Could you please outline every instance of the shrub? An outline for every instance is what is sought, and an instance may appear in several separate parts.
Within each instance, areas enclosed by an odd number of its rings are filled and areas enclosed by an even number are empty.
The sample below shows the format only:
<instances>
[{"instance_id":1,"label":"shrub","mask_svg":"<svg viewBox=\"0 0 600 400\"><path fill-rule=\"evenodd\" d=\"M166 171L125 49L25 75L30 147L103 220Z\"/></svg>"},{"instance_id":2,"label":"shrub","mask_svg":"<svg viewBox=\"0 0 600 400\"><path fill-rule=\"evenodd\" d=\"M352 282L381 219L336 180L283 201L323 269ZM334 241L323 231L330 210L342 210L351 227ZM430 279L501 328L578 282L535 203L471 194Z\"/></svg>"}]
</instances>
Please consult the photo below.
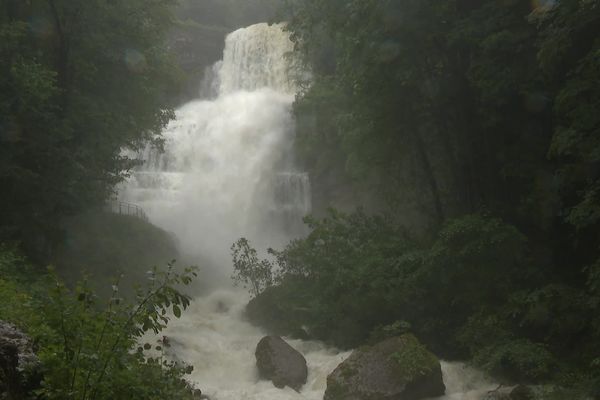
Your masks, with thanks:
<instances>
[{"instance_id":1,"label":"shrub","mask_svg":"<svg viewBox=\"0 0 600 400\"><path fill-rule=\"evenodd\" d=\"M259 259L256 250L250 246L249 240L241 238L231 246L233 261L233 267L234 271L232 277L235 285L241 284L246 288L248 288L253 296L258 296L260 293L273 284L273 266L271 262L265 259Z\"/></svg>"},{"instance_id":2,"label":"shrub","mask_svg":"<svg viewBox=\"0 0 600 400\"><path fill-rule=\"evenodd\" d=\"M97 297L84 280L72 292L52 272L38 276L45 290L34 293L27 293L17 280L0 278L0 318L15 323L34 339L38 348L38 356L42 363L43 380L35 395L49 400L68 399L86 400L99 399L154 399L175 398L184 400L193 398L193 389L181 378L191 371L191 367L175 364L161 357L151 356L144 351L151 349L150 343L140 347L139 342L146 332L158 333L165 327L172 315L178 318L191 300L174 286L189 284L196 274L194 268L187 268L181 273L174 272L174 263L169 263L165 271L155 268L148 272L148 287L137 287L136 303L129 304L119 296L118 284L113 285L112 295L104 307L97 303ZM0 253L0 267L12 271L8 276L20 274L14 269L24 267L15 261L24 262L5 250Z\"/></svg>"},{"instance_id":3,"label":"shrub","mask_svg":"<svg viewBox=\"0 0 600 400\"><path fill-rule=\"evenodd\" d=\"M496 376L515 382L540 382L550 377L552 372L554 372L557 365L556 361L553 356L544 345L531 342L525 339L514 339L501 344L496 344L481 348L475 352L475 355L473 360L476 365Z\"/></svg>"}]
</instances>

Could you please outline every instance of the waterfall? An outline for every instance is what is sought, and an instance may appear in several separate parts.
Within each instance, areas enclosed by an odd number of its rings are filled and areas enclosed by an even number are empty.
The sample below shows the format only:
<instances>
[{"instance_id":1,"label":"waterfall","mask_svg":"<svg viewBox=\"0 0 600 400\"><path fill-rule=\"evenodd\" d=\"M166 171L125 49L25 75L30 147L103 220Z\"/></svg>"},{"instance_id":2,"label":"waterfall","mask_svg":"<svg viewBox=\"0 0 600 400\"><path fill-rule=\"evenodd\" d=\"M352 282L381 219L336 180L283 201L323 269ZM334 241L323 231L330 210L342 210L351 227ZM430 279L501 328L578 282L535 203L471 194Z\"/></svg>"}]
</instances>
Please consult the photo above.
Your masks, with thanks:
<instances>
[{"instance_id":1,"label":"waterfall","mask_svg":"<svg viewBox=\"0 0 600 400\"><path fill-rule=\"evenodd\" d=\"M301 70L298 66L293 56L293 45L286 33L282 31L282 25L270 26L266 24L258 24L248 28L238 30L227 36L223 60L218 74L220 81L220 93L224 94L242 90L251 91L265 87L271 88L279 92L293 94L297 91L295 78Z\"/></svg>"},{"instance_id":2,"label":"waterfall","mask_svg":"<svg viewBox=\"0 0 600 400\"><path fill-rule=\"evenodd\" d=\"M241 236L248 237L257 248L279 247L305 232L301 218L311 211L310 181L307 174L295 168L292 153L294 134L291 107L296 89L294 81L302 72L290 55L293 45L280 25L258 24L232 33L227 37L223 60L209 69L202 87L203 99L190 102L176 111L176 118L164 131L165 151L161 153L149 147L138 155L145 163L135 170L120 191L121 199L141 206L152 222L175 234L183 251L201 261L201 267L207 263L229 275L231 262L228 246ZM329 348L318 342L291 340L290 344L303 353L308 361L309 380L300 393L288 388L281 390L266 381L259 381L255 366L254 351L264 332L243 320L242 311L248 300L247 294L229 289L216 290L207 296L195 299L181 319L173 319L162 335L168 336L171 345L166 351L168 356L194 366L194 373L188 378L213 400L322 400L326 386L326 376L350 354ZM459 365L443 363L443 368L449 390L447 399L477 399L486 386L478 380L466 379L473 374ZM150 336L144 341L153 342L159 338Z\"/></svg>"},{"instance_id":3,"label":"waterfall","mask_svg":"<svg viewBox=\"0 0 600 400\"><path fill-rule=\"evenodd\" d=\"M146 163L136 170L121 191L121 198L143 207L152 222L176 234L185 254L197 256L220 268L230 264L229 247L239 237L249 237L256 247L279 246L305 232L301 218L310 212L310 187L307 175L295 169L292 154L294 134L291 106L296 91L294 75L300 70L292 56L293 44L280 25L257 24L234 32L227 36L223 59L210 69L202 86L207 98L191 102L176 111L176 119L169 124L164 133L165 150L162 154L149 146L140 156Z\"/></svg>"}]
</instances>

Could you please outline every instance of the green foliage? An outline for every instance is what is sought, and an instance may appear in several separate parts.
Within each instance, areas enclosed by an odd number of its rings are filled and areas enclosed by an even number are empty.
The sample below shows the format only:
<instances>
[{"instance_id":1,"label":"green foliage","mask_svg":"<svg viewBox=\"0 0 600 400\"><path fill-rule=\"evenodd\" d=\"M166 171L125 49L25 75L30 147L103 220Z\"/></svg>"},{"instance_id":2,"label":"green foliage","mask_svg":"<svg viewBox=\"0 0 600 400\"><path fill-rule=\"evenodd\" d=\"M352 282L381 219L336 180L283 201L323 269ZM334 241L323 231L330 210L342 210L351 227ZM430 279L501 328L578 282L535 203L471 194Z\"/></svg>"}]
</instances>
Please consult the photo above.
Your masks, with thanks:
<instances>
[{"instance_id":1,"label":"green foliage","mask_svg":"<svg viewBox=\"0 0 600 400\"><path fill-rule=\"evenodd\" d=\"M272 251L275 261L264 260L259 263L256 259L249 265L271 265L277 272L277 287L267 290L253 302L253 314L269 313L269 309L287 321L293 318L293 322L278 325L299 327L305 324L311 333L320 338L334 342L343 347L351 347L366 339L372 327L389 321L387 312L392 310L386 298L390 291L390 282L388 278L393 276L394 259L408 246L404 236L395 231L381 217L369 217L361 211L347 215L331 210L329 217L319 220L308 218L307 222L313 230L306 239L293 241L282 252ZM245 251L256 256L256 250Z\"/></svg>"},{"instance_id":2,"label":"green foliage","mask_svg":"<svg viewBox=\"0 0 600 400\"><path fill-rule=\"evenodd\" d=\"M600 182L596 166L600 160L600 118L596 111L600 103L600 90L597 78L600 71L600 43L597 38L600 15L598 7L589 2L580 3L567 0L562 6L556 9L553 16L543 24L544 41L539 55L541 64L547 74L562 83L555 100L555 111L557 123L549 152L550 157L561 161L559 171L567 210L566 220L579 229L598 225L600 218L600 199L599 192Z\"/></svg>"},{"instance_id":3,"label":"green foliage","mask_svg":"<svg viewBox=\"0 0 600 400\"><path fill-rule=\"evenodd\" d=\"M312 230L306 239L293 242L279 254L278 263L284 280L296 276L296 283L307 286L303 289L309 293L309 302L301 307L307 307L312 320L308 324L310 331L323 338L334 341L343 346L351 346L363 341L374 326L387 322L388 312L392 311L392 305L388 302L391 289L390 280L394 275L395 259L412 245L406 238L402 231L397 231L381 217L370 217L360 211L350 214L344 214L331 210L329 216L321 220L306 219Z\"/></svg>"},{"instance_id":4,"label":"green foliage","mask_svg":"<svg viewBox=\"0 0 600 400\"><path fill-rule=\"evenodd\" d=\"M398 229L382 218L367 216L360 210L352 214L344 214L332 210L329 216L321 220L306 219L313 231L304 239L293 241L282 252L271 252L277 256L274 262L278 272L277 287L258 297L250 309L257 321L262 319L257 314L277 315L286 320L295 319L286 326L307 326L312 335L343 347L355 346L369 338L382 338L409 328L423 336L434 349L447 348L462 325L482 304L495 305L503 304L517 287L517 277L522 273L525 243L524 237L513 227L497 219L476 215L469 216L449 222L439 234L439 238L428 246L421 246L408 238L402 229ZM258 259L254 258L253 264L258 266Z\"/></svg>"},{"instance_id":5,"label":"green foliage","mask_svg":"<svg viewBox=\"0 0 600 400\"><path fill-rule=\"evenodd\" d=\"M406 321L396 321L391 324L376 327L370 334L369 338L368 343L372 345L382 341L389 338L403 335L409 333L411 330L411 324Z\"/></svg>"},{"instance_id":6,"label":"green foliage","mask_svg":"<svg viewBox=\"0 0 600 400\"><path fill-rule=\"evenodd\" d=\"M123 148L137 148L160 133L174 113L165 102L177 78L163 38L172 23L171 10L172 0L111 2L96 0L75 3L62 0L52 0L41 2L24 2L6 0L0 13L0 105L0 186L5 190L0 200L0 241L17 240L23 242L29 253L47 262L54 248L61 240L59 222L63 217L104 202L134 163L122 152Z\"/></svg>"},{"instance_id":7,"label":"green foliage","mask_svg":"<svg viewBox=\"0 0 600 400\"><path fill-rule=\"evenodd\" d=\"M515 340L501 344L497 344L479 349L475 355L474 362L489 372L495 375L511 381L522 382L538 382L548 378L555 370L556 366L556 362L553 356L545 346L525 340Z\"/></svg>"},{"instance_id":8,"label":"green foliage","mask_svg":"<svg viewBox=\"0 0 600 400\"><path fill-rule=\"evenodd\" d=\"M430 292L435 292L437 301L432 304L433 309L429 311L439 315L450 313L457 320L462 321L466 316L471 314L483 304L496 305L506 300L508 293L518 287L522 278L526 273L524 260L526 238L513 226L509 225L498 219L477 215L468 215L448 222L441 230L436 241L425 255L423 266L416 274L417 286L426 288Z\"/></svg>"},{"instance_id":9,"label":"green foliage","mask_svg":"<svg viewBox=\"0 0 600 400\"><path fill-rule=\"evenodd\" d=\"M521 329L527 331L529 336L544 342L557 345L576 341L589 327L589 315L594 312L585 302L585 296L574 288L562 285L549 285L539 289L526 292L517 292L512 295L508 306L512 317ZM589 357L580 355L582 361Z\"/></svg>"},{"instance_id":10,"label":"green foliage","mask_svg":"<svg viewBox=\"0 0 600 400\"><path fill-rule=\"evenodd\" d=\"M309 238L292 243L281 253L283 270L299 278L278 291L296 293L289 286L303 287L310 300L293 297L311 311L305 314L314 335L339 343L351 336L355 342L363 341L368 326L375 338L384 335L381 327L396 321L408 321L412 330L436 352L449 357L474 357L479 364L512 380L540 380L569 376L583 386L598 379L598 371L592 366L600 348L599 292L600 206L600 121L598 112L600 95L600 8L597 1L563 0L557 2L408 0L364 1L292 0L288 30L314 76L310 85L304 85L294 107L298 128L296 149L310 173L314 190L326 194L326 203L347 206L337 194L358 186L372 197L386 202L394 219L386 236L344 217L340 218L355 231L340 230L337 223L316 223ZM334 320L347 333L337 336L317 322ZM413 240L407 240L398 225L408 227ZM319 237L327 245L322 252L313 238ZM333 181L343 187L328 191Z\"/></svg>"},{"instance_id":11,"label":"green foliage","mask_svg":"<svg viewBox=\"0 0 600 400\"><path fill-rule=\"evenodd\" d=\"M26 262L11 250L4 249L0 254L3 270L12 271L8 278L0 278L0 295L3 301L0 310L0 319L14 322L35 340L42 365L43 382L35 394L46 399L159 399L170 398L193 399L192 389L181 378L192 369L146 353L139 343L146 332L158 333L166 326L172 314L177 318L189 304L189 298L174 287L189 284L196 273L193 268L187 268L180 274L175 272L171 263L165 271L154 269L148 272L149 285L137 289L136 303L129 304L120 297L118 284L113 286L113 294L104 307L97 303L97 298L84 280L74 291L69 291L53 273L43 275L38 272L39 280L43 282L43 290L31 293L13 276L21 274L19 263Z\"/></svg>"},{"instance_id":12,"label":"green foliage","mask_svg":"<svg viewBox=\"0 0 600 400\"><path fill-rule=\"evenodd\" d=\"M0 243L0 319L9 321L27 331L36 327L41 326L43 317L36 308L33 296L46 291L46 285L38 270L31 266L21 254L13 248Z\"/></svg>"},{"instance_id":13,"label":"green foliage","mask_svg":"<svg viewBox=\"0 0 600 400\"><path fill-rule=\"evenodd\" d=\"M231 247L234 271L232 277L235 284L243 284L245 288L249 285L249 289L253 296L257 296L266 289L273 284L273 265L266 259L259 260L256 250L251 248L247 239L241 238L235 243Z\"/></svg>"},{"instance_id":14,"label":"green foliage","mask_svg":"<svg viewBox=\"0 0 600 400\"><path fill-rule=\"evenodd\" d=\"M315 177L316 186L329 183L322 171L326 169L345 170L347 177L360 180L373 195L382 196L394 207L402 207L402 214L418 214L418 225L440 225L446 216L479 211L482 205L513 213L503 202L530 194L532 178L543 169L548 140L544 133L545 126L539 123L539 115L548 111L548 103L536 65L535 28L525 18L531 10L528 3L487 1L476 3L438 1L340 1L302 0L293 2L289 27L297 47L304 55L315 76L296 101L295 112L299 124L297 146L304 161ZM528 136L520 129L527 126Z\"/></svg>"},{"instance_id":15,"label":"green foliage","mask_svg":"<svg viewBox=\"0 0 600 400\"><path fill-rule=\"evenodd\" d=\"M508 319L503 316L498 315L489 310L485 309L470 316L458 333L457 339L461 346L468 350L471 356L475 354L479 349L491 346L495 346L503 343L507 343L514 339Z\"/></svg>"},{"instance_id":16,"label":"green foliage","mask_svg":"<svg viewBox=\"0 0 600 400\"><path fill-rule=\"evenodd\" d=\"M570 286L553 284L532 288L538 277L530 263L528 239L519 230L497 218L479 214L467 215L447 222L432 241L420 242L408 238L405 232L387 220L358 211L350 215L333 211L323 220L307 219L312 231L305 239L292 241L283 251L270 251L276 258L269 262L278 275L275 284L255 297L247 307L247 314L251 320L279 334L296 334L304 326L310 336L345 348L379 341L409 332L414 333L431 349L441 356L469 358L478 366L507 382L543 382L568 376L573 385L587 382L597 375L592 367L598 347L598 321L593 315L598 303L589 301L596 298L580 292ZM595 268L590 268L590 288L595 290Z\"/></svg>"},{"instance_id":17,"label":"green foliage","mask_svg":"<svg viewBox=\"0 0 600 400\"><path fill-rule=\"evenodd\" d=\"M458 339L463 346L468 348L474 364L492 374L504 380L515 382L539 382L558 372L556 369L558 364L554 356L547 345L520 338L516 335L518 331L511 326L511 318L505 315L498 315L489 310L473 315L461 329Z\"/></svg>"}]
</instances>

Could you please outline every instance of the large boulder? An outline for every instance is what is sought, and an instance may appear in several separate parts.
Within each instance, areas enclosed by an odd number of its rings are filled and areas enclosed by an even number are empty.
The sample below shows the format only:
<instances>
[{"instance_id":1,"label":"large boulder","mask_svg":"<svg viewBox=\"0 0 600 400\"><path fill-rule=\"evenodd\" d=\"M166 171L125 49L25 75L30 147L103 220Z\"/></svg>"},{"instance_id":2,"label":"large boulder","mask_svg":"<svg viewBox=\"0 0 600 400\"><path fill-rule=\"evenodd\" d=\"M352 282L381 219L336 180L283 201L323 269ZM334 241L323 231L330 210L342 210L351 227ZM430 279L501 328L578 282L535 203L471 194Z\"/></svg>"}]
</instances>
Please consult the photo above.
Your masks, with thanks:
<instances>
[{"instance_id":1,"label":"large boulder","mask_svg":"<svg viewBox=\"0 0 600 400\"><path fill-rule=\"evenodd\" d=\"M306 383L308 371L305 358L296 350L287 343L279 336L266 336L258 343L255 354L260 377L267 380L271 380L276 387L281 388L288 386L297 391Z\"/></svg>"},{"instance_id":2,"label":"large boulder","mask_svg":"<svg viewBox=\"0 0 600 400\"><path fill-rule=\"evenodd\" d=\"M441 365L436 357L431 353L411 334L407 334L391 338L370 347L364 347L356 350L327 377L327 387L324 400L416 400L431 397L442 396L445 392L445 386L442 379Z\"/></svg>"},{"instance_id":3,"label":"large boulder","mask_svg":"<svg viewBox=\"0 0 600 400\"><path fill-rule=\"evenodd\" d=\"M41 381L40 364L39 360L34 353L32 340L13 325L4 321L0 321L0 379L0 398L2 398L1 394L7 394L9 398L19 399L27 397L26 394L39 386Z\"/></svg>"}]
</instances>

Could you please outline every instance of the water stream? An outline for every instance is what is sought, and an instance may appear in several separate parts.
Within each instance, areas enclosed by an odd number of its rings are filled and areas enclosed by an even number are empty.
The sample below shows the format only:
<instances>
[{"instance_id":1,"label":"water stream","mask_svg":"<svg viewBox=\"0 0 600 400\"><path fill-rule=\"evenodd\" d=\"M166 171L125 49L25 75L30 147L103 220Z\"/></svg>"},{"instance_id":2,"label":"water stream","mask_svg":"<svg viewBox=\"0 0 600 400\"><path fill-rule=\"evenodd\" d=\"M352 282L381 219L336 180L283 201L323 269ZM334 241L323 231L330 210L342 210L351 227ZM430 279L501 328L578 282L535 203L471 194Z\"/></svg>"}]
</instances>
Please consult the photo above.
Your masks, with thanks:
<instances>
[{"instance_id":1,"label":"water stream","mask_svg":"<svg viewBox=\"0 0 600 400\"><path fill-rule=\"evenodd\" d=\"M244 321L242 314L249 297L242 293L226 290L217 290L208 296L195 300L181 319L173 319L163 334L168 336L171 347L166 351L171 357L194 366L194 370L189 379L193 382L214 400L322 400L326 387L326 377L351 353L329 348L318 342L287 339L290 344L305 356L309 370L308 381L299 394L290 388L276 389L270 381L259 381L257 373L254 354L257 342L266 334L258 328ZM438 400L480 400L487 391L497 387L477 371L460 363L442 362L442 368L447 395Z\"/></svg>"},{"instance_id":2,"label":"water stream","mask_svg":"<svg viewBox=\"0 0 600 400\"><path fill-rule=\"evenodd\" d=\"M295 167L292 152L294 133L291 107L296 90L294 78L302 73L291 55L293 47L287 35L279 25L258 24L232 33L227 37L223 60L215 65L204 84L204 99L191 102L177 110L175 119L164 132L165 150L162 154L149 146L141 155L146 164L134 172L119 194L123 199L142 206L152 222L175 234L183 252L203 265L218 271L222 277L229 277L231 266L229 247L239 237L248 237L257 248L278 247L305 232L300 218L310 212L310 183L307 175ZM318 342L291 340L291 345L304 354L309 365L309 379L300 394L289 389L279 390L269 382L258 380L254 355L256 344L265 333L243 320L242 309L249 299L245 293L226 287L196 299L181 319L174 319L164 333L169 339L168 356L195 366L190 379L214 400L251 400L322 399L326 385L326 377L349 353L329 348ZM444 399L479 399L484 392L493 386L478 373L459 364L443 363L443 371L448 394Z\"/></svg>"}]
</instances>

